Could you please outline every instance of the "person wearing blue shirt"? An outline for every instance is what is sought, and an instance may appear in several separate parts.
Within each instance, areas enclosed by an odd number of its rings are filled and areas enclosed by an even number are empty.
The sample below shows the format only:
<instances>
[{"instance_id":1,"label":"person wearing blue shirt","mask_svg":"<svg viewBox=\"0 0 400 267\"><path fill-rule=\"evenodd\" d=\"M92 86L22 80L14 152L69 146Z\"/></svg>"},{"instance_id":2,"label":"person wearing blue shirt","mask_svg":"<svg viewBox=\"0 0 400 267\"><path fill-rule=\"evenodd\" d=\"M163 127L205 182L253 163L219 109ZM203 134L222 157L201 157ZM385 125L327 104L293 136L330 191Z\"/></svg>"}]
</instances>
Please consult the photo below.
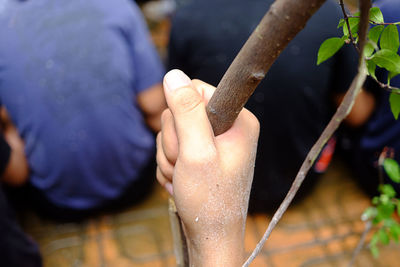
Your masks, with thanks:
<instances>
[{"instance_id":1,"label":"person wearing blue shirt","mask_svg":"<svg viewBox=\"0 0 400 267\"><path fill-rule=\"evenodd\" d=\"M160 127L159 117L165 106L161 83L164 72L162 64L152 43L140 10L134 2L126 0L108 1L98 1L76 0L72 1L34 0L25 1L7 0L0 5L0 92L0 100L25 143L25 151L30 169L29 183L36 198L52 207L51 211L61 216L86 215L90 211L106 206L126 195L136 198L147 193L152 181L148 171L153 162L155 147L154 135L151 130L158 131Z\"/></svg>"}]
</instances>

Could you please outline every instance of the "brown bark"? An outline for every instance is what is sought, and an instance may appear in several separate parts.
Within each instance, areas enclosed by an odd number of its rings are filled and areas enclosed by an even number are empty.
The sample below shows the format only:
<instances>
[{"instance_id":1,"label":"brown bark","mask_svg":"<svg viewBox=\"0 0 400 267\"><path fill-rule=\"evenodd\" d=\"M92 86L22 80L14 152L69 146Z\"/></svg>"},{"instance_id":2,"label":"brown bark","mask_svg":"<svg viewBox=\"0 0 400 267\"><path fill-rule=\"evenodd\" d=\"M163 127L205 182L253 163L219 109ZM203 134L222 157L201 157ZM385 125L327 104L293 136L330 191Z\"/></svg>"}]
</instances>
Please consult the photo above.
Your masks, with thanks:
<instances>
[{"instance_id":1,"label":"brown bark","mask_svg":"<svg viewBox=\"0 0 400 267\"><path fill-rule=\"evenodd\" d=\"M221 80L216 90L207 107L207 113L215 134L218 135L229 129L247 101L257 86L264 77L273 63L287 45L305 26L310 17L314 14L326 0L276 0L271 6L269 10L260 22L234 60Z\"/></svg>"}]
</instances>

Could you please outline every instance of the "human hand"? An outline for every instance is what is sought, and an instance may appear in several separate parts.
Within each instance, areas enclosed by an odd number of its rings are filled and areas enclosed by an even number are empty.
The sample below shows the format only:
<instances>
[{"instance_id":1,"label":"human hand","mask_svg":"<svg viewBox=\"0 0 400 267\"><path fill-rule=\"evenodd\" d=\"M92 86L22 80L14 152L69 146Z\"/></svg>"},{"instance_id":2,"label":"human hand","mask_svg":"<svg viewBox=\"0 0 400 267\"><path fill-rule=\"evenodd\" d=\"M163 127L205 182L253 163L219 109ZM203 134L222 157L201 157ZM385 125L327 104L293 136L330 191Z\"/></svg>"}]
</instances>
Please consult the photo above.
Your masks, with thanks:
<instances>
[{"instance_id":1,"label":"human hand","mask_svg":"<svg viewBox=\"0 0 400 267\"><path fill-rule=\"evenodd\" d=\"M174 70L166 74L164 81L164 91L169 108L162 115L162 130L157 137L157 179L173 196L179 214L182 220L189 247L189 255L191 264L205 266L240 266L244 258L244 233L250 190L252 181L259 129L258 120L248 110L243 109L234 124L227 132L215 137L205 111L205 106L215 90L212 86L197 80L191 81L182 71Z\"/></svg>"}]
</instances>

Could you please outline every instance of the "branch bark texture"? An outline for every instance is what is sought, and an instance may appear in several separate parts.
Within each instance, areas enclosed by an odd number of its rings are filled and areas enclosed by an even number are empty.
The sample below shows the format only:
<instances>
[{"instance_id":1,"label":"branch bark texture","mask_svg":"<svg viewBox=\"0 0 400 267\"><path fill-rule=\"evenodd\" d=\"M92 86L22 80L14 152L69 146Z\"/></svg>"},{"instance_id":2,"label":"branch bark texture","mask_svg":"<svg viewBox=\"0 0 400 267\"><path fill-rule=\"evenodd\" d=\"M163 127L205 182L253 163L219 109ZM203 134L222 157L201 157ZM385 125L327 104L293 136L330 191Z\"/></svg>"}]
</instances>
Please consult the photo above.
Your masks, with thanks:
<instances>
[{"instance_id":1,"label":"branch bark texture","mask_svg":"<svg viewBox=\"0 0 400 267\"><path fill-rule=\"evenodd\" d=\"M251 35L234 60L221 80L216 90L207 107L207 113L216 136L224 132L230 128L250 96L254 91L256 87L262 80L273 63L287 45L305 26L310 17L318 10L325 0L276 0Z\"/></svg>"}]
</instances>

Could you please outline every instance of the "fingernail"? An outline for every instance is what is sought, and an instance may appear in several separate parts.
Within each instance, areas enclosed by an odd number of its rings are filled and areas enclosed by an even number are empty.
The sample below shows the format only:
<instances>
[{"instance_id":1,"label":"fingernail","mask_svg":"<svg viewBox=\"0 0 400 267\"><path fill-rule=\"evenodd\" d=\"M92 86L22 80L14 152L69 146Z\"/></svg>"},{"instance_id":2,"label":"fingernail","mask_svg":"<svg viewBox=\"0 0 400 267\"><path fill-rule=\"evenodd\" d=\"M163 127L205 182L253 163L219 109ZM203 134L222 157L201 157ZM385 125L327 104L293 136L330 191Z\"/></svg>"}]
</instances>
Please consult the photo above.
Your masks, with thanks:
<instances>
[{"instance_id":1,"label":"fingernail","mask_svg":"<svg viewBox=\"0 0 400 267\"><path fill-rule=\"evenodd\" d=\"M165 75L164 80L164 84L169 91L173 91L179 88L187 86L191 84L191 81L189 77L181 71L177 69L175 69L170 71Z\"/></svg>"},{"instance_id":2,"label":"fingernail","mask_svg":"<svg viewBox=\"0 0 400 267\"><path fill-rule=\"evenodd\" d=\"M171 183L167 182L164 186L165 188L172 197L173 194L173 187Z\"/></svg>"}]
</instances>

